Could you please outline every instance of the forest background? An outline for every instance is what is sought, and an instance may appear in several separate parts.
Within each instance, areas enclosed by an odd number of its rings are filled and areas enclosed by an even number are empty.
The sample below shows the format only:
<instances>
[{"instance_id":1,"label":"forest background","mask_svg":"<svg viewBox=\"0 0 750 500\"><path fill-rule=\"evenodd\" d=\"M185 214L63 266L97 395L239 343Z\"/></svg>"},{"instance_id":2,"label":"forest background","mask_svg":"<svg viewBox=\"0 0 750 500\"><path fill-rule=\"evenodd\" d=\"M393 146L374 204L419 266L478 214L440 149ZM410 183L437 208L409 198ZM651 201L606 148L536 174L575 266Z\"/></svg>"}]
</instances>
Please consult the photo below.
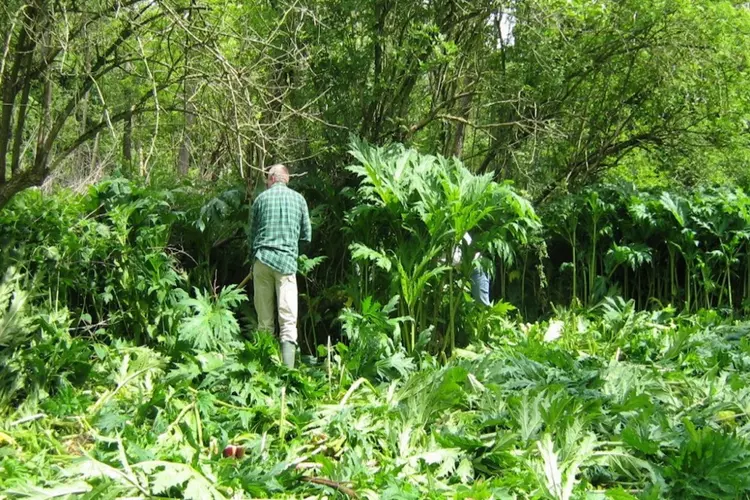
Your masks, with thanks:
<instances>
[{"instance_id":1,"label":"forest background","mask_svg":"<svg viewBox=\"0 0 750 500\"><path fill-rule=\"evenodd\" d=\"M123 430L112 405L129 394L121 389L170 360L183 377L224 377L234 404L260 405L259 391L279 396L274 366L263 390L238 382L252 377L233 364L229 373L207 375L216 357L253 331L254 314L240 283L249 271L245 233L249 205L264 186L263 169L279 161L292 168L292 186L306 196L313 220L313 241L300 261L300 347L310 363L327 362L328 399L357 380L396 380L450 359L473 342L493 342L529 331L521 322L564 318L563 334L577 339L564 347L619 359L641 314L709 314L709 322L743 317L750 306L750 128L750 9L745 2L708 0L427 0L226 1L220 0L6 0L0 8L0 347L0 406L24 419L50 394L74 406L44 411L64 415L87 408L104 421L102 432ZM492 273L492 308L480 308L470 298L468 277L476 266ZM675 465L676 475L663 484L644 473L630 484L619 476L612 484L680 490L693 472ZM444 265L469 230L483 257L454 268ZM258 426L284 435L286 406L277 402ZM274 348L262 339L237 351L239 357L264 356ZM603 315L601 328L591 335L577 311ZM664 354L671 364L682 345L679 328ZM565 499L569 490L541 480L550 495ZM194 429L211 412L196 402ZM714 438L693 433L678 449ZM99 397L71 391L95 382ZM184 419L185 407L166 407L165 414ZM99 392L118 370L115 389ZM538 429L523 435L529 450ZM145 448L157 438L138 435ZM632 345L634 358L649 355ZM622 428L601 433L619 436Z\"/></svg>"}]
</instances>

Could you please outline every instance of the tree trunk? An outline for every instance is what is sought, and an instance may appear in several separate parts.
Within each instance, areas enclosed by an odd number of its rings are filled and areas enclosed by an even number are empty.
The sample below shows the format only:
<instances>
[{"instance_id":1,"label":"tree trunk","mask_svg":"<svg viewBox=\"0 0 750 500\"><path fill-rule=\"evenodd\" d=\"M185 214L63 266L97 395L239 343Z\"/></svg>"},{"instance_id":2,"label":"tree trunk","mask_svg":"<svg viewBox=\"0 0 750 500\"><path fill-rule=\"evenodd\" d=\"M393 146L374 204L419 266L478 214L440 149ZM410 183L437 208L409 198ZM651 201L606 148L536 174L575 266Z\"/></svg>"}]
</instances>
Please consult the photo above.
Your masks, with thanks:
<instances>
[{"instance_id":1,"label":"tree trunk","mask_svg":"<svg viewBox=\"0 0 750 500\"><path fill-rule=\"evenodd\" d=\"M372 140L376 140L380 133L380 115L382 87L381 77L383 67L382 58L386 17L390 9L387 0L382 0L375 2L374 8L376 21L374 47L374 58L373 89L370 103L363 117L360 135L364 137L368 137Z\"/></svg>"},{"instance_id":2,"label":"tree trunk","mask_svg":"<svg viewBox=\"0 0 750 500\"><path fill-rule=\"evenodd\" d=\"M0 210L2 210L12 198L16 194L30 187L41 185L45 178L45 173L32 168L31 168L21 172L16 176L12 177L9 181L3 184L0 184Z\"/></svg>"},{"instance_id":3,"label":"tree trunk","mask_svg":"<svg viewBox=\"0 0 750 500\"><path fill-rule=\"evenodd\" d=\"M460 159L463 151L466 127L466 123L460 120L457 124L453 143L452 154ZM473 94L474 93L466 92L459 102L459 115L461 118L468 119L471 111L471 102ZM464 84L468 83L468 77L464 79Z\"/></svg>"},{"instance_id":4,"label":"tree trunk","mask_svg":"<svg viewBox=\"0 0 750 500\"><path fill-rule=\"evenodd\" d=\"M90 161L89 167L92 172L96 170L97 166L98 158L98 154L100 139L100 132L97 132L95 136L91 152Z\"/></svg>"},{"instance_id":5,"label":"tree trunk","mask_svg":"<svg viewBox=\"0 0 750 500\"><path fill-rule=\"evenodd\" d=\"M20 27L19 40L15 48L16 50L12 65L9 72L3 77L2 94L2 111L0 114L0 185L5 183L7 178L6 173L8 148L11 137L11 125L15 102L18 89L18 76L28 44L28 32L26 26Z\"/></svg>"},{"instance_id":6,"label":"tree trunk","mask_svg":"<svg viewBox=\"0 0 750 500\"><path fill-rule=\"evenodd\" d=\"M124 121L123 132L123 141L122 148L123 160L127 168L132 168L132 140L133 118L133 107L128 102L128 108L126 117Z\"/></svg>"},{"instance_id":7,"label":"tree trunk","mask_svg":"<svg viewBox=\"0 0 750 500\"><path fill-rule=\"evenodd\" d=\"M187 46L186 45L185 52L186 69L183 84L183 97L184 119L182 139L180 146L178 157L178 172L181 176L185 176L189 173L191 150L191 142L190 131L194 118L191 99L192 95L192 85L189 80L187 73L187 66L189 59Z\"/></svg>"},{"instance_id":8,"label":"tree trunk","mask_svg":"<svg viewBox=\"0 0 750 500\"><path fill-rule=\"evenodd\" d=\"M133 167L132 160L132 141L133 119L133 94L132 89L129 85L126 89L125 101L126 109L126 115L124 119L123 128L122 151L124 165L128 171L131 171ZM132 69L132 65L129 61L125 66L125 71L129 73Z\"/></svg>"},{"instance_id":9,"label":"tree trunk","mask_svg":"<svg viewBox=\"0 0 750 500\"><path fill-rule=\"evenodd\" d=\"M194 107L192 103L193 94L195 90L194 85L188 74L189 66L191 62L189 37L186 31L185 36L184 59L185 57L185 69L183 83L183 97L184 119L183 133L178 158L178 173L182 176L186 176L189 172L192 149L191 136L191 130L194 120ZM193 21L192 11L188 11L188 25L192 25ZM195 7L195 0L191 0L191 7Z\"/></svg>"},{"instance_id":10,"label":"tree trunk","mask_svg":"<svg viewBox=\"0 0 750 500\"><path fill-rule=\"evenodd\" d=\"M49 159L50 149L47 144L47 132L50 127L51 119L52 83L47 73L45 80L42 101L42 117L38 133L37 142L37 147L33 169L37 171L46 178Z\"/></svg>"},{"instance_id":11,"label":"tree trunk","mask_svg":"<svg viewBox=\"0 0 750 500\"><path fill-rule=\"evenodd\" d=\"M191 101L192 93L192 85L186 77L184 84L184 124L182 141L180 146L178 162L178 171L180 175L185 176L189 173L191 150L191 130L194 120L193 105Z\"/></svg>"},{"instance_id":12,"label":"tree trunk","mask_svg":"<svg viewBox=\"0 0 750 500\"><path fill-rule=\"evenodd\" d=\"M79 103L78 108L79 132L82 136L88 130L90 99L90 93L85 93ZM90 159L91 151L89 147L80 149L75 153L76 163L80 165L87 165L91 166ZM91 50L87 43L83 50L84 70L84 76L91 79Z\"/></svg>"},{"instance_id":13,"label":"tree trunk","mask_svg":"<svg viewBox=\"0 0 750 500\"><path fill-rule=\"evenodd\" d=\"M26 118L28 114L28 106L31 83L31 76L27 73L24 78L21 100L20 101L17 111L11 163L11 174L15 176L19 173L21 148L23 141L23 135ZM28 73L32 60L32 51L30 47L25 58L24 66Z\"/></svg>"}]
</instances>

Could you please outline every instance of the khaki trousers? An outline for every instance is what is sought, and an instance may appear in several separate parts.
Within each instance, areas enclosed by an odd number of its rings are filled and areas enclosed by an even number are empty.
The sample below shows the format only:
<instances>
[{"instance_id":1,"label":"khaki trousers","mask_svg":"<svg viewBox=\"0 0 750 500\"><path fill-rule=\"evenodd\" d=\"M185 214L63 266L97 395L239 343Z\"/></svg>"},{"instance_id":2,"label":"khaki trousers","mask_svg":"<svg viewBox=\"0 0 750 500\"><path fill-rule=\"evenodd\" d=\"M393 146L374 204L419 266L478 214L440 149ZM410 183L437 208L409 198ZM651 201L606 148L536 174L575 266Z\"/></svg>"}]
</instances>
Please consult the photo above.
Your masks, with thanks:
<instances>
[{"instance_id":1,"label":"khaki trousers","mask_svg":"<svg viewBox=\"0 0 750 500\"><path fill-rule=\"evenodd\" d=\"M256 259L253 266L254 304L258 319L258 330L274 332L275 317L278 313L280 332L280 340L296 344L298 336L297 328L298 298L296 275L284 275ZM278 309L276 310L276 302L278 302Z\"/></svg>"}]
</instances>

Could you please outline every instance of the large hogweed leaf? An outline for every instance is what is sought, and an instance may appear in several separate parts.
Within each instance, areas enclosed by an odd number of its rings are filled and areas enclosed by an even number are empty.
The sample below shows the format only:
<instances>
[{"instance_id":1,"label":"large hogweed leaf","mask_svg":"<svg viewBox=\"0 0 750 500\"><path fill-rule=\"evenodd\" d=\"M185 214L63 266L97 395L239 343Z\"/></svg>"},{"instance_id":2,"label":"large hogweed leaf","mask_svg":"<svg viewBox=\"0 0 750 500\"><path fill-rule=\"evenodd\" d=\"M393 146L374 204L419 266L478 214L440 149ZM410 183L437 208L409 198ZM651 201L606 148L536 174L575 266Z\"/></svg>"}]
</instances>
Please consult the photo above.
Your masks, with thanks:
<instances>
[{"instance_id":1,"label":"large hogweed leaf","mask_svg":"<svg viewBox=\"0 0 750 500\"><path fill-rule=\"evenodd\" d=\"M196 349L207 350L218 350L221 346L225 346L234 342L240 331L239 323L230 309L247 299L243 292L234 285L223 288L217 295L212 295L207 291L195 290L196 297L183 299L182 305L187 307L193 314L181 322L179 329L180 339L189 343Z\"/></svg>"}]
</instances>

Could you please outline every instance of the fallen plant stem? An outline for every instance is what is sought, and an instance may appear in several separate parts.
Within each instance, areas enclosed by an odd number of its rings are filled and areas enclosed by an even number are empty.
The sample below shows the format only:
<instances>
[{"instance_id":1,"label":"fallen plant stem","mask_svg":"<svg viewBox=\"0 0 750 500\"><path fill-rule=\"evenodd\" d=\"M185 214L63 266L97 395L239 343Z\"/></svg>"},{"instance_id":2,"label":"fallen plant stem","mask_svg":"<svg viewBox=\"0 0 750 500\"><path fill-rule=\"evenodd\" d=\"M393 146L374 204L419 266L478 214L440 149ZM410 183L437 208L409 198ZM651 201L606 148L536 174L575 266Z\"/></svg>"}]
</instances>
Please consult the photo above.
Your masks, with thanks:
<instances>
[{"instance_id":1,"label":"fallen plant stem","mask_svg":"<svg viewBox=\"0 0 750 500\"><path fill-rule=\"evenodd\" d=\"M97 402L90 408L89 413L94 413L100 409L107 401L126 385L133 380L139 376L157 368L153 366L150 366L137 371L129 376L124 380L118 384L116 388L112 391L108 391L103 394Z\"/></svg>"},{"instance_id":2,"label":"fallen plant stem","mask_svg":"<svg viewBox=\"0 0 750 500\"><path fill-rule=\"evenodd\" d=\"M353 489L343 485L339 483L328 479L311 477L306 476L302 476L299 480L310 483L327 486L333 488L342 493L352 498L360 499L358 495Z\"/></svg>"},{"instance_id":3,"label":"fallen plant stem","mask_svg":"<svg viewBox=\"0 0 750 500\"><path fill-rule=\"evenodd\" d=\"M372 390L373 388L369 381L365 378L360 378L353 383L339 404L339 406L343 407L356 390L365 382Z\"/></svg>"},{"instance_id":4,"label":"fallen plant stem","mask_svg":"<svg viewBox=\"0 0 750 500\"><path fill-rule=\"evenodd\" d=\"M27 416L15 421L10 423L11 428L12 427L33 421L43 418L45 418L47 415L43 413L38 413L38 414Z\"/></svg>"},{"instance_id":5,"label":"fallen plant stem","mask_svg":"<svg viewBox=\"0 0 750 500\"><path fill-rule=\"evenodd\" d=\"M325 443L319 446L314 450L310 453L304 456L300 457L292 462L291 465L296 466L307 461L312 457L323 451L326 448L327 444Z\"/></svg>"}]
</instances>

